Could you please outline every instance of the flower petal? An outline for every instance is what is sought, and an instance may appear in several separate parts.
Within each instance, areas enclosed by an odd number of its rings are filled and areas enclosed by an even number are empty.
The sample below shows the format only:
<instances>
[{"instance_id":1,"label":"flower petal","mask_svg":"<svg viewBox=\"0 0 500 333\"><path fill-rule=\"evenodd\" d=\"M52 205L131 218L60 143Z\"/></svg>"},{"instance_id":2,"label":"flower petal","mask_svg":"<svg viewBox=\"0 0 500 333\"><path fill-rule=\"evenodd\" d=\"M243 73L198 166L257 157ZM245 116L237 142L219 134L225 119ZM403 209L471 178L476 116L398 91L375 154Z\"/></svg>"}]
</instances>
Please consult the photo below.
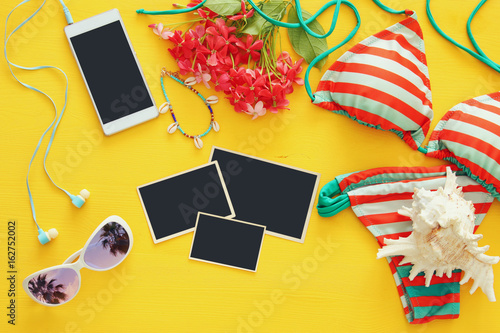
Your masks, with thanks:
<instances>
[{"instance_id":1,"label":"flower petal","mask_svg":"<svg viewBox=\"0 0 500 333\"><path fill-rule=\"evenodd\" d=\"M207 63L208 65L212 66L216 66L217 64L217 58L214 53L214 55L212 55L208 58Z\"/></svg>"}]
</instances>

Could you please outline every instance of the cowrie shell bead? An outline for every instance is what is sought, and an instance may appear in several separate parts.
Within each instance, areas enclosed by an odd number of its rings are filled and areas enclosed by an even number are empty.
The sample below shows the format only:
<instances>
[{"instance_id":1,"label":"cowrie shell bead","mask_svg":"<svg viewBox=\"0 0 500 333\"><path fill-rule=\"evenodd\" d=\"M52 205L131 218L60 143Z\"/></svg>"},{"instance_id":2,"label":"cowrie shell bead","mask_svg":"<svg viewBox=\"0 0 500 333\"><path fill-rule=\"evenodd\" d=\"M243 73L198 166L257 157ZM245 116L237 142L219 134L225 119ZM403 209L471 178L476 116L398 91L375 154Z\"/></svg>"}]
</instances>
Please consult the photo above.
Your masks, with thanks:
<instances>
[{"instance_id":1,"label":"cowrie shell bead","mask_svg":"<svg viewBox=\"0 0 500 333\"><path fill-rule=\"evenodd\" d=\"M215 132L219 132L220 128L220 127L217 121L214 120L212 123L212 127Z\"/></svg>"},{"instance_id":2,"label":"cowrie shell bead","mask_svg":"<svg viewBox=\"0 0 500 333\"><path fill-rule=\"evenodd\" d=\"M186 85L191 86L197 83L197 81L195 77L191 77L187 78L184 82Z\"/></svg>"},{"instance_id":3,"label":"cowrie shell bead","mask_svg":"<svg viewBox=\"0 0 500 333\"><path fill-rule=\"evenodd\" d=\"M195 137L194 139L194 143L196 147L196 148L201 149L203 146L203 142L199 137Z\"/></svg>"},{"instance_id":4,"label":"cowrie shell bead","mask_svg":"<svg viewBox=\"0 0 500 333\"><path fill-rule=\"evenodd\" d=\"M219 100L219 98L215 95L213 95L206 98L206 102L209 104L216 104Z\"/></svg>"},{"instance_id":5,"label":"cowrie shell bead","mask_svg":"<svg viewBox=\"0 0 500 333\"><path fill-rule=\"evenodd\" d=\"M159 107L159 111L162 115L163 114L169 111L170 107L170 103L169 102L165 102Z\"/></svg>"},{"instance_id":6,"label":"cowrie shell bead","mask_svg":"<svg viewBox=\"0 0 500 333\"><path fill-rule=\"evenodd\" d=\"M175 122L170 125L169 125L167 129L168 133L172 134L176 131L178 127L178 123L176 122Z\"/></svg>"}]
</instances>

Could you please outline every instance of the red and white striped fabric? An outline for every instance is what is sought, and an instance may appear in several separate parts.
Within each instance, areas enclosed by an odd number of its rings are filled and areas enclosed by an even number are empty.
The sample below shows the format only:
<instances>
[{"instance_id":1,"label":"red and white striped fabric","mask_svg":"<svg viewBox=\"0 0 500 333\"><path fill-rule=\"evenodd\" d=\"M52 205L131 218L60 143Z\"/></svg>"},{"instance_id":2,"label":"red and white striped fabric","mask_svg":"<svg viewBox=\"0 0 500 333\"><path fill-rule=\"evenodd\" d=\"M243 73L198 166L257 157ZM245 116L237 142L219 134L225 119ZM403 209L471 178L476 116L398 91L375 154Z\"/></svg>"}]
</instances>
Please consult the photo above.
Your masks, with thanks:
<instances>
[{"instance_id":1,"label":"red and white striped fabric","mask_svg":"<svg viewBox=\"0 0 500 333\"><path fill-rule=\"evenodd\" d=\"M422 32L414 12L407 11L408 18L364 40L352 48L338 59L323 76L315 94L313 103L333 112L346 115L364 125L396 133L414 149L418 149L426 137L433 115L430 85Z\"/></svg>"},{"instance_id":2,"label":"red and white striped fabric","mask_svg":"<svg viewBox=\"0 0 500 333\"><path fill-rule=\"evenodd\" d=\"M457 105L448 112L437 125L431 136L428 146L427 156L433 157L449 161L459 166L497 198L500 198L500 91L492 94L485 95L468 100Z\"/></svg>"},{"instance_id":3,"label":"red and white striped fabric","mask_svg":"<svg viewBox=\"0 0 500 333\"><path fill-rule=\"evenodd\" d=\"M359 219L374 236L382 248L385 238L396 239L409 236L412 231L412 222L408 217L398 214L397 210L404 206L411 207L414 188L425 188L431 190L444 186L446 178L446 165L428 168L380 168L363 171L336 178L342 194L348 194L352 209ZM459 317L460 284L461 270L455 270L450 279L445 275L441 278L434 276L429 287L425 287L425 278L421 272L413 281L409 281L410 264L400 265L401 256L396 256L389 259L390 268L408 321L413 324L429 322L435 319L450 319ZM493 199L486 189L453 166L452 170L458 174L457 182L463 189L465 199L474 202L476 220L476 230L491 206Z\"/></svg>"}]
</instances>

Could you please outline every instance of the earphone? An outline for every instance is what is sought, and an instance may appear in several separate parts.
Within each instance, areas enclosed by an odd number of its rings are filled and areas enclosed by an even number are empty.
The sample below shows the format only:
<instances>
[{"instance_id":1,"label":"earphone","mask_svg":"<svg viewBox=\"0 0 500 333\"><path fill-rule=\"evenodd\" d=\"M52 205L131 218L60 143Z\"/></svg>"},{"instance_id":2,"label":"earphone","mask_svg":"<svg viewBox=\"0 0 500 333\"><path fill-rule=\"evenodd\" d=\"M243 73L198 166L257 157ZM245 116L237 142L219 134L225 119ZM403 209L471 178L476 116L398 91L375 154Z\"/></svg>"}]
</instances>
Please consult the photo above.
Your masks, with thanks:
<instances>
[{"instance_id":1,"label":"earphone","mask_svg":"<svg viewBox=\"0 0 500 333\"><path fill-rule=\"evenodd\" d=\"M6 19L4 39L4 55L10 71L12 75L20 84L29 89L37 92L47 97L52 103L55 111L55 115L53 120L41 136L29 163L28 172L26 178L26 182L31 208L33 218L38 230L38 239L42 245L47 243L58 236L57 230L53 228L45 232L38 224L36 217L35 208L33 198L29 184L29 177L32 163L37 153L46 134L52 127L52 132L44 155L43 164L45 172L54 185L68 195L71 201L76 208L81 208L91 194L87 189L82 189L78 195L74 195L57 185L50 176L46 168L46 159L52 145L54 137L67 105L68 81L67 74L57 67L51 66L46 66L26 67L15 64L9 61L7 54L7 44L11 36L19 29L36 15L43 7L46 1L44 0L40 7L19 25L7 36L7 24L11 14L20 6L31 0L24 0L11 10ZM59 114L55 103L49 95L42 91L19 80L13 72L12 67L25 70L32 71L43 69L54 69L62 73L66 80L66 84L64 104ZM68 23L71 24L69 12L63 2L60 0L64 10Z\"/></svg>"},{"instance_id":2,"label":"earphone","mask_svg":"<svg viewBox=\"0 0 500 333\"><path fill-rule=\"evenodd\" d=\"M54 228L49 229L46 233L38 224L34 212L34 206L32 206L33 216L38 229L38 239L42 245L47 243L58 236L58 231ZM86 201L90 196L90 192L86 189L82 189L79 195L75 195L69 194L73 204L78 208L81 208ZM32 197L30 197L31 203L32 201Z\"/></svg>"},{"instance_id":3,"label":"earphone","mask_svg":"<svg viewBox=\"0 0 500 333\"><path fill-rule=\"evenodd\" d=\"M38 234L38 239L42 245L43 245L54 239L58 236L58 233L56 229L54 228L48 230L48 232L43 231L40 227L38 230L39 236Z\"/></svg>"},{"instance_id":4,"label":"earphone","mask_svg":"<svg viewBox=\"0 0 500 333\"><path fill-rule=\"evenodd\" d=\"M70 195L70 197L72 200L73 206L74 204L77 208L81 208L86 201L86 199L88 199L90 195L90 193L88 190L84 189L82 189L79 195Z\"/></svg>"}]
</instances>

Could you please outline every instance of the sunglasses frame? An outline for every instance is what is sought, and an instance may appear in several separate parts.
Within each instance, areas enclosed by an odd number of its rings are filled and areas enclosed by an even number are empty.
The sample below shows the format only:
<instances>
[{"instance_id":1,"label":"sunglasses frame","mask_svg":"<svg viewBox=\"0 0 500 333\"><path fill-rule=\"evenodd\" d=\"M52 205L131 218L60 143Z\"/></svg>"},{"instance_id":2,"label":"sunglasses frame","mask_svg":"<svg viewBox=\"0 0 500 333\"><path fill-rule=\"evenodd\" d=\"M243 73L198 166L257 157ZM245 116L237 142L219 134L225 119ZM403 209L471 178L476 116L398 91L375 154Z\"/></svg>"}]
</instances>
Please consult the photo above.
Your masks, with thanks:
<instances>
[{"instance_id":1,"label":"sunglasses frame","mask_svg":"<svg viewBox=\"0 0 500 333\"><path fill-rule=\"evenodd\" d=\"M96 271L104 271L112 269L121 263L129 254L133 244L133 237L131 228L121 217L114 215L108 217L96 228L87 241L82 249L78 250L65 260L63 264L50 267L31 274L23 280L22 287L32 300L40 304L47 306L57 306L65 304L72 300L79 292L81 285L81 278L80 269L85 268ZM89 266L84 259L85 251L94 237L103 227L103 226L111 222L115 222L121 225L126 231L129 237L129 246L127 252L119 262L108 268L97 268ZM75 293L63 303L54 304L42 302L35 297L33 295L29 289L29 281L34 278L44 273L52 271L56 269L60 269L62 268L69 268L76 272L78 279L78 287ZM73 263L73 261L78 257L79 257L77 261Z\"/></svg>"}]
</instances>

